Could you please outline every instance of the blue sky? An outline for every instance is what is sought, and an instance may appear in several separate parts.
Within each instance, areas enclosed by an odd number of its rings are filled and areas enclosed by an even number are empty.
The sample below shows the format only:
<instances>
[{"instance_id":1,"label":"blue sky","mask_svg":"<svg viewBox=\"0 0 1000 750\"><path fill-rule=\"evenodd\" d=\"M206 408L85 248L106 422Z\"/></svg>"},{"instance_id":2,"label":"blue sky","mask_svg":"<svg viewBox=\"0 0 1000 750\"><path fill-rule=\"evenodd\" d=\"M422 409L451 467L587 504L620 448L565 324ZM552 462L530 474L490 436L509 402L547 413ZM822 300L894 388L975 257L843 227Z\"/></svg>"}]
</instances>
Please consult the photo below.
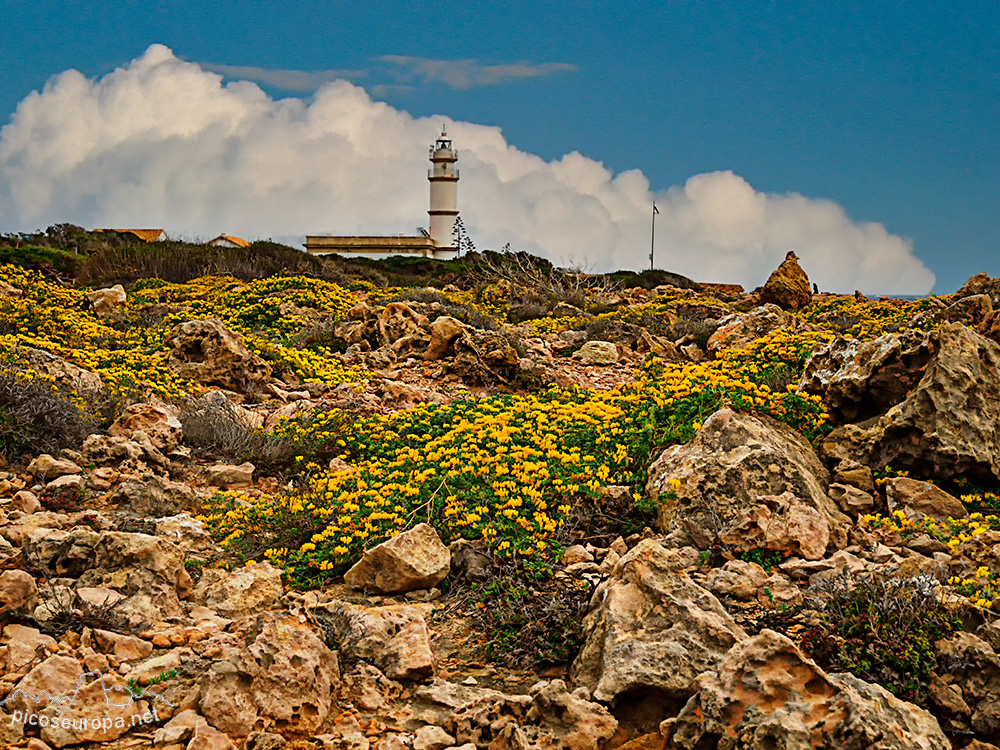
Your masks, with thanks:
<instances>
[{"instance_id":1,"label":"blue sky","mask_svg":"<svg viewBox=\"0 0 1000 750\"><path fill-rule=\"evenodd\" d=\"M854 222L879 222L892 234L913 241L913 253L937 275L936 292L952 291L977 270L1000 276L1000 4L994 2L934 3L633 2L467 3L213 2L8 2L0 13L5 31L0 51L0 121L6 121L22 99L54 75L73 67L92 79L127 64L155 43L165 44L179 58L236 78L253 78L271 97L308 97L321 81L340 76L366 89L372 97L418 118L433 115L502 128L507 143L550 161L576 150L615 173L639 168L657 192L684 184L691 176L729 169L764 194L795 194L837 202Z\"/></svg>"}]
</instances>

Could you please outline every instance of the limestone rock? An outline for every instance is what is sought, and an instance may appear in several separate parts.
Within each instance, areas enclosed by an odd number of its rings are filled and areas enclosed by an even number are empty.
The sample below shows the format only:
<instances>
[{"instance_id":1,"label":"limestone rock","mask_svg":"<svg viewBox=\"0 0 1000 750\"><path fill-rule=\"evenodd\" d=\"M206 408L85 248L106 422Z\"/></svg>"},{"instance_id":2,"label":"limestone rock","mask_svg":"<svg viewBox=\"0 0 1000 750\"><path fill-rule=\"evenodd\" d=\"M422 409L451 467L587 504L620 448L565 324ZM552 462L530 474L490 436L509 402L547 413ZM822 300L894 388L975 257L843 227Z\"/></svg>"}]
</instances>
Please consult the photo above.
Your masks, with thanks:
<instances>
[{"instance_id":1,"label":"limestone rock","mask_svg":"<svg viewBox=\"0 0 1000 750\"><path fill-rule=\"evenodd\" d=\"M761 498L777 496L787 492L820 514L828 523L830 546L835 549L845 546L849 520L826 493L830 477L808 442L791 428L768 417L744 415L724 407L710 416L691 442L669 448L650 466L646 492L659 505L659 523L662 530L680 533L704 550L727 525L739 522L742 511L759 503Z\"/></svg>"},{"instance_id":2,"label":"limestone rock","mask_svg":"<svg viewBox=\"0 0 1000 750\"><path fill-rule=\"evenodd\" d=\"M7 570L0 574L0 615L7 613L30 614L38 604L37 587L34 578L23 570Z\"/></svg>"},{"instance_id":3,"label":"limestone rock","mask_svg":"<svg viewBox=\"0 0 1000 750\"><path fill-rule=\"evenodd\" d=\"M977 295L985 295L990 298L993 307L1000 308L1000 278L992 278L986 273L978 273L973 276L956 292L955 297L959 299Z\"/></svg>"},{"instance_id":4,"label":"limestone rock","mask_svg":"<svg viewBox=\"0 0 1000 750\"><path fill-rule=\"evenodd\" d=\"M619 361L619 354L617 346L614 343L606 341L588 341L578 350L572 355L574 360L575 358L585 365L605 365L614 364Z\"/></svg>"},{"instance_id":5,"label":"limestone rock","mask_svg":"<svg viewBox=\"0 0 1000 750\"><path fill-rule=\"evenodd\" d=\"M346 661L374 663L390 680L422 680L433 676L436 661L431 647L429 630L419 607L411 605L393 605L381 607L366 607L341 603L328 607L329 621L338 634L341 654Z\"/></svg>"},{"instance_id":6,"label":"limestone rock","mask_svg":"<svg viewBox=\"0 0 1000 750\"><path fill-rule=\"evenodd\" d=\"M455 356L450 368L467 383L479 385L487 385L510 382L520 371L520 359L517 352L501 334L495 331L467 330L464 335L454 341Z\"/></svg>"},{"instance_id":7,"label":"limestone rock","mask_svg":"<svg viewBox=\"0 0 1000 750\"><path fill-rule=\"evenodd\" d=\"M736 645L715 668L698 678L697 691L678 715L661 726L668 750L692 750L716 746L719 737L727 737L730 746L758 750L770 748L841 750L949 750L951 746L934 717L926 711L898 699L879 686L868 684L848 674L828 675L800 652L789 638L768 629L759 635Z\"/></svg>"},{"instance_id":8,"label":"limestone rock","mask_svg":"<svg viewBox=\"0 0 1000 750\"><path fill-rule=\"evenodd\" d=\"M198 504L198 494L184 483L176 482L154 474L147 473L141 476L133 476L126 479L111 493L108 500L122 509L143 517L158 517L177 513L186 508L195 508Z\"/></svg>"},{"instance_id":9,"label":"limestone rock","mask_svg":"<svg viewBox=\"0 0 1000 750\"><path fill-rule=\"evenodd\" d=\"M873 495L856 487L843 484L832 483L829 488L829 495L843 512L850 517L855 519L872 511L875 504Z\"/></svg>"},{"instance_id":10,"label":"limestone rock","mask_svg":"<svg viewBox=\"0 0 1000 750\"><path fill-rule=\"evenodd\" d=\"M900 507L909 509L938 520L944 520L950 518L964 518L968 516L968 512L960 500L932 484L907 477L890 478L886 483L886 494L890 512Z\"/></svg>"},{"instance_id":11,"label":"limestone rock","mask_svg":"<svg viewBox=\"0 0 1000 750\"><path fill-rule=\"evenodd\" d=\"M138 403L128 406L111 426L109 431L111 435L122 435L131 439L136 431L142 431L147 435L154 446L164 454L169 454L179 447L182 436L182 426L179 420L168 410L162 407L144 403Z\"/></svg>"},{"instance_id":12,"label":"limestone rock","mask_svg":"<svg viewBox=\"0 0 1000 750\"><path fill-rule=\"evenodd\" d=\"M721 596L728 596L743 601L750 601L756 599L757 595L768 576L762 567L757 564L737 559L728 561L708 579L707 588L714 594Z\"/></svg>"},{"instance_id":13,"label":"limestone rock","mask_svg":"<svg viewBox=\"0 0 1000 750\"><path fill-rule=\"evenodd\" d=\"M246 348L242 335L230 331L217 319L190 320L177 325L169 333L164 342L169 350L167 366L177 374L206 386L214 386L241 392L251 392L263 390L272 375L270 365Z\"/></svg>"},{"instance_id":14,"label":"limestone rock","mask_svg":"<svg viewBox=\"0 0 1000 750\"><path fill-rule=\"evenodd\" d=\"M465 325L453 317L447 316L439 316L430 325L430 341L423 357L427 360L436 360L449 356L454 353L454 341L461 336L465 330Z\"/></svg>"},{"instance_id":15,"label":"limestone rock","mask_svg":"<svg viewBox=\"0 0 1000 750\"><path fill-rule=\"evenodd\" d=\"M76 391L80 394L91 394L104 389L103 379L97 373L81 368L61 358L46 351L29 347L20 347L18 351L18 359L20 364L52 379L59 388L66 391Z\"/></svg>"},{"instance_id":16,"label":"limestone rock","mask_svg":"<svg viewBox=\"0 0 1000 750\"><path fill-rule=\"evenodd\" d=\"M962 477L975 482L994 483L1000 480L1000 400L991 395L1000 391L1000 345L959 324L947 323L929 334L928 347L935 353L914 390L901 402L892 407L873 424L846 425L833 431L822 441L821 448L831 460L850 458L871 466L887 466L908 471L915 476L943 479Z\"/></svg>"},{"instance_id":17,"label":"limestone rock","mask_svg":"<svg viewBox=\"0 0 1000 750\"><path fill-rule=\"evenodd\" d=\"M80 474L82 470L80 466L73 462L65 459L58 459L48 454L41 454L30 462L27 468L28 473L43 481L48 482L63 476Z\"/></svg>"},{"instance_id":18,"label":"limestone rock","mask_svg":"<svg viewBox=\"0 0 1000 750\"><path fill-rule=\"evenodd\" d=\"M571 668L573 683L587 687L598 701L633 703L651 701L650 709L664 712L660 718L665 718L694 692L694 679L701 673L714 667L729 649L747 636L713 595L693 582L682 569L688 561L676 551L666 549L654 540L643 540L620 560L611 577L600 585L594 595L595 608L584 620L585 644Z\"/></svg>"},{"instance_id":19,"label":"limestone rock","mask_svg":"<svg viewBox=\"0 0 1000 750\"><path fill-rule=\"evenodd\" d=\"M263 613L234 624L235 634L243 644L238 653L212 663L201 682L199 710L212 726L230 735L245 736L259 723L265 728L273 727L286 736L311 736L323 726L331 707L331 695L339 681L339 669L336 655L319 640L310 626L294 615Z\"/></svg>"},{"instance_id":20,"label":"limestone rock","mask_svg":"<svg viewBox=\"0 0 1000 750\"><path fill-rule=\"evenodd\" d=\"M124 309L127 305L127 295L122 285L117 284L109 288L99 289L86 294L85 299L91 311L100 318L107 318L112 316L118 311Z\"/></svg>"},{"instance_id":21,"label":"limestone rock","mask_svg":"<svg viewBox=\"0 0 1000 750\"><path fill-rule=\"evenodd\" d=\"M426 351L431 337L428 317L417 312L403 302L393 302L386 305L378 317L377 326L379 340L383 346L388 346L399 355Z\"/></svg>"},{"instance_id":22,"label":"limestone rock","mask_svg":"<svg viewBox=\"0 0 1000 750\"><path fill-rule=\"evenodd\" d=\"M760 300L762 304L772 303L785 310L798 310L810 304L812 300L812 290L808 277L799 265L797 256L793 251L789 251L780 266L773 272L765 283L760 293Z\"/></svg>"},{"instance_id":23,"label":"limestone rock","mask_svg":"<svg viewBox=\"0 0 1000 750\"><path fill-rule=\"evenodd\" d=\"M253 482L253 475L256 468L254 464L249 462L245 462L241 465L217 464L210 466L206 469L208 484L228 489L250 486Z\"/></svg>"},{"instance_id":24,"label":"limestone rock","mask_svg":"<svg viewBox=\"0 0 1000 750\"><path fill-rule=\"evenodd\" d=\"M740 511L735 520L720 533L719 539L737 551L749 551L757 548L779 551L785 556L798 555L808 560L818 560L824 558L830 538L830 524L827 518L818 510L786 491L778 496L760 497L756 504Z\"/></svg>"},{"instance_id":25,"label":"limestone rock","mask_svg":"<svg viewBox=\"0 0 1000 750\"><path fill-rule=\"evenodd\" d=\"M352 587L379 593L399 593L436 586L447 576L450 568L450 552L442 543L436 531L429 524L423 523L365 552L361 560L345 574L344 579Z\"/></svg>"},{"instance_id":26,"label":"limestone rock","mask_svg":"<svg viewBox=\"0 0 1000 750\"><path fill-rule=\"evenodd\" d=\"M734 313L720 318L718 327L709 338L706 347L708 352L715 353L727 349L740 348L774 331L784 328L789 328L794 331L809 330L821 330L808 324L800 317L796 317L775 304L762 304L746 313Z\"/></svg>"},{"instance_id":27,"label":"limestone rock","mask_svg":"<svg viewBox=\"0 0 1000 750\"><path fill-rule=\"evenodd\" d=\"M953 679L952 684L960 688L959 696L951 696L949 713L960 713L969 712L968 716L972 729L983 738L990 739L1000 737L1000 658L989 644L971 633L958 632L934 645L940 661L948 666L947 672ZM936 702L943 703L940 690Z\"/></svg>"},{"instance_id":28,"label":"limestone rock","mask_svg":"<svg viewBox=\"0 0 1000 750\"><path fill-rule=\"evenodd\" d=\"M808 393L821 395L834 424L863 420L883 414L891 407L903 401L916 386L922 377L932 354L925 341L914 341L895 334L886 334L871 341L840 337L817 347L807 360L799 387Z\"/></svg>"},{"instance_id":29,"label":"limestone rock","mask_svg":"<svg viewBox=\"0 0 1000 750\"><path fill-rule=\"evenodd\" d=\"M260 562L227 571L220 569L209 569L204 572L195 589L195 599L224 617L235 619L259 613L271 607L284 592L280 571L267 562Z\"/></svg>"}]
</instances>

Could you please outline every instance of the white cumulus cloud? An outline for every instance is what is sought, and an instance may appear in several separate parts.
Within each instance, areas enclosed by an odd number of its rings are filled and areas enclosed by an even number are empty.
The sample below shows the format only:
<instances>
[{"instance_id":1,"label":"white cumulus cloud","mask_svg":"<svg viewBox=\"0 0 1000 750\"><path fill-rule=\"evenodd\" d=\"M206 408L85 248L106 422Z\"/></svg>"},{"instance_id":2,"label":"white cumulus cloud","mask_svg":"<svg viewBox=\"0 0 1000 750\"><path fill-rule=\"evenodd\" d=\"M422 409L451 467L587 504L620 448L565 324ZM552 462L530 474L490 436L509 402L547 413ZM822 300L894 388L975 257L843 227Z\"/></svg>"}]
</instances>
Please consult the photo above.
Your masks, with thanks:
<instances>
[{"instance_id":1,"label":"white cumulus cloud","mask_svg":"<svg viewBox=\"0 0 1000 750\"><path fill-rule=\"evenodd\" d=\"M52 78L41 92L30 93L0 132L0 231L27 231L66 221L86 226L162 227L177 235L212 237L222 231L247 237L295 237L319 233L411 234L427 221L427 148L445 123L460 152L459 201L463 219L478 247L524 249L563 263L571 258L598 271L648 266L651 200L657 200L656 265L701 280L760 285L790 250L796 251L805 270L825 290L920 294L933 288L934 274L913 254L912 244L876 223L855 224L835 202L761 193L732 171L702 174L664 192L651 192L648 179L638 170L614 174L598 162L575 152L551 163L509 145L497 127L452 121L445 117L419 118L372 99L364 89L341 79L324 84L309 101L293 98L275 100L246 80L223 84L223 76L179 59L163 45L153 45L139 59L95 81L71 70Z\"/></svg>"}]
</instances>

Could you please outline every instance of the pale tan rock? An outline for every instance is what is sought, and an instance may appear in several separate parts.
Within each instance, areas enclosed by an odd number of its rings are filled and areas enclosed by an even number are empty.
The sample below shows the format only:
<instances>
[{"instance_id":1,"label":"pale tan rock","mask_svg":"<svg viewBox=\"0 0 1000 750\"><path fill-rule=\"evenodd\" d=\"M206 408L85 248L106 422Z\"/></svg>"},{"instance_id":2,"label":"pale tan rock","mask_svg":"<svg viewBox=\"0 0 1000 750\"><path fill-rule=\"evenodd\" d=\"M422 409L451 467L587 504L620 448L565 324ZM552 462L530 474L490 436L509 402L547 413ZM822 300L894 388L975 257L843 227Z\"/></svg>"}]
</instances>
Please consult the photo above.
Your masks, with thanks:
<instances>
[{"instance_id":1,"label":"pale tan rock","mask_svg":"<svg viewBox=\"0 0 1000 750\"><path fill-rule=\"evenodd\" d=\"M784 557L798 555L808 560L818 560L824 558L830 539L830 525L826 517L813 507L786 491L778 496L758 498L757 504L743 509L730 524L720 532L719 537L722 542L731 546L738 551L749 551L758 548L779 551Z\"/></svg>"},{"instance_id":2,"label":"pale tan rock","mask_svg":"<svg viewBox=\"0 0 1000 750\"><path fill-rule=\"evenodd\" d=\"M425 360L436 360L452 355L454 351L454 341L462 335L465 330L465 325L453 317L447 316L439 316L430 325L430 341L423 356Z\"/></svg>"},{"instance_id":3,"label":"pale tan rock","mask_svg":"<svg viewBox=\"0 0 1000 750\"><path fill-rule=\"evenodd\" d=\"M593 562L595 558L586 548L578 544L566 548L561 559L562 564L567 566L582 562Z\"/></svg>"},{"instance_id":4,"label":"pale tan rock","mask_svg":"<svg viewBox=\"0 0 1000 750\"><path fill-rule=\"evenodd\" d=\"M238 654L213 663L201 682L199 709L211 725L230 735L247 736L259 719L265 728L272 725L286 727L291 736L311 736L323 726L331 707L331 695L339 681L338 657L319 640L311 627L295 616L264 613L239 621L233 628L244 645Z\"/></svg>"},{"instance_id":5,"label":"pale tan rock","mask_svg":"<svg viewBox=\"0 0 1000 750\"><path fill-rule=\"evenodd\" d=\"M676 700L685 699L694 692L692 682L698 674L713 667L731 646L747 636L713 595L693 582L683 570L687 560L675 551L666 549L654 540L643 540L620 560L611 578L600 585L593 597L598 606L584 619L585 644L572 666L573 683L588 688L596 700L610 702L626 692L647 688Z\"/></svg>"},{"instance_id":6,"label":"pale tan rock","mask_svg":"<svg viewBox=\"0 0 1000 750\"><path fill-rule=\"evenodd\" d=\"M48 454L40 454L28 464L27 470L29 474L43 481L48 482L65 475L78 475L83 471L75 462L64 459L58 459Z\"/></svg>"},{"instance_id":7,"label":"pale tan rock","mask_svg":"<svg viewBox=\"0 0 1000 750\"><path fill-rule=\"evenodd\" d=\"M370 742L362 730L357 718L347 713L342 719L334 724L330 733L318 735L314 738L322 743L323 750L369 750Z\"/></svg>"},{"instance_id":8,"label":"pale tan rock","mask_svg":"<svg viewBox=\"0 0 1000 750\"><path fill-rule=\"evenodd\" d=\"M145 700L135 700L125 691L126 681L118 673L88 675L88 680L74 696L70 707L60 714L56 723L56 708L51 707L42 712L50 716L50 726L41 728L41 736L44 741L57 748L89 741L103 742L115 739L134 729L134 726L151 727L159 722L157 712L160 707Z\"/></svg>"},{"instance_id":9,"label":"pale tan rock","mask_svg":"<svg viewBox=\"0 0 1000 750\"><path fill-rule=\"evenodd\" d=\"M11 613L27 614L32 612L38 603L37 587L34 578L24 570L7 570L0 574L0 614Z\"/></svg>"},{"instance_id":10,"label":"pale tan rock","mask_svg":"<svg viewBox=\"0 0 1000 750\"><path fill-rule=\"evenodd\" d=\"M179 420L166 408L145 403L138 403L127 406L109 429L111 435L132 438L136 431L142 431L149 437L153 445L163 453L170 453L179 447L182 436L182 426Z\"/></svg>"},{"instance_id":11,"label":"pale tan rock","mask_svg":"<svg viewBox=\"0 0 1000 750\"><path fill-rule=\"evenodd\" d=\"M722 735L731 738L733 747L762 748L773 746L826 749L949 750L951 746L931 713L898 699L879 686L868 684L849 674L829 675L804 656L789 638L767 629L759 635L736 645L716 667L699 678L696 693L677 716L661 726L668 750L694 750Z\"/></svg>"},{"instance_id":12,"label":"pale tan rock","mask_svg":"<svg viewBox=\"0 0 1000 750\"><path fill-rule=\"evenodd\" d=\"M853 518L857 518L873 511L875 502L873 495L858 488L850 485L833 483L829 488L829 495L845 514Z\"/></svg>"},{"instance_id":13,"label":"pale tan rock","mask_svg":"<svg viewBox=\"0 0 1000 750\"><path fill-rule=\"evenodd\" d=\"M214 386L240 392L255 392L264 390L271 377L271 368L266 362L247 348L242 335L229 331L218 319L204 319L184 322L174 327L163 342L169 351L166 364L173 371L182 377L191 379L205 386Z\"/></svg>"},{"instance_id":14,"label":"pale tan rock","mask_svg":"<svg viewBox=\"0 0 1000 750\"><path fill-rule=\"evenodd\" d=\"M933 484L906 477L897 477L886 481L886 495L890 511L900 508L905 508L938 520L944 520L948 518L965 518L970 514L959 499L942 490Z\"/></svg>"},{"instance_id":15,"label":"pale tan rock","mask_svg":"<svg viewBox=\"0 0 1000 750\"><path fill-rule=\"evenodd\" d=\"M107 318L112 316L117 312L126 308L127 304L127 295L122 285L117 284L111 287L96 290L86 294L85 298L91 310L100 318Z\"/></svg>"},{"instance_id":16,"label":"pale tan rock","mask_svg":"<svg viewBox=\"0 0 1000 750\"><path fill-rule=\"evenodd\" d=\"M415 733L413 743L413 750L442 750L454 746L455 742L455 738L439 726L429 725L419 728Z\"/></svg>"},{"instance_id":17,"label":"pale tan rock","mask_svg":"<svg viewBox=\"0 0 1000 750\"><path fill-rule=\"evenodd\" d=\"M99 629L95 629L92 636L95 647L100 651L107 654L112 654L120 659L130 661L138 661L151 655L153 650L152 644L137 637Z\"/></svg>"},{"instance_id":18,"label":"pale tan rock","mask_svg":"<svg viewBox=\"0 0 1000 750\"><path fill-rule=\"evenodd\" d=\"M214 486L229 489L247 487L253 483L253 475L256 468L251 462L245 462L239 466L224 464L217 464L206 468L208 483Z\"/></svg>"},{"instance_id":19,"label":"pale tan rock","mask_svg":"<svg viewBox=\"0 0 1000 750\"><path fill-rule=\"evenodd\" d=\"M428 524L422 523L411 529L366 551L361 559L344 576L344 581L353 587L379 593L399 593L436 586L447 576L450 569L450 552L442 543L436 531Z\"/></svg>"},{"instance_id":20,"label":"pale tan rock","mask_svg":"<svg viewBox=\"0 0 1000 750\"><path fill-rule=\"evenodd\" d=\"M29 671L46 658L46 653L52 651L56 645L56 641L50 636L42 634L39 630L23 625L11 623L4 627L0 644L6 645L5 672L9 675L26 675Z\"/></svg>"},{"instance_id":21,"label":"pale tan rock","mask_svg":"<svg viewBox=\"0 0 1000 750\"><path fill-rule=\"evenodd\" d=\"M83 489L85 482L85 478L78 474L67 474L56 478L50 481L46 485L46 490L53 491L64 489Z\"/></svg>"},{"instance_id":22,"label":"pale tan rock","mask_svg":"<svg viewBox=\"0 0 1000 750\"><path fill-rule=\"evenodd\" d=\"M22 490L13 495L11 506L15 509L19 510L27 514L31 514L35 513L41 509L41 505L36 495L32 492L28 490Z\"/></svg>"},{"instance_id":23,"label":"pale tan rock","mask_svg":"<svg viewBox=\"0 0 1000 750\"><path fill-rule=\"evenodd\" d=\"M608 365L617 363L619 360L619 354L617 346L614 343L606 341L588 341L578 350L572 355L574 359L578 360L585 365Z\"/></svg>"},{"instance_id":24,"label":"pale tan rock","mask_svg":"<svg viewBox=\"0 0 1000 750\"><path fill-rule=\"evenodd\" d=\"M646 492L659 506L658 520L661 530L683 535L681 541L705 549L713 542L717 531L736 521L745 510L758 504L764 498L789 493L824 518L829 528L829 547L836 549L846 546L846 534L851 522L828 496L829 474L808 442L788 426L767 417L741 414L723 407L707 419L692 441L669 448L650 466Z\"/></svg>"},{"instance_id":25,"label":"pale tan rock","mask_svg":"<svg viewBox=\"0 0 1000 750\"><path fill-rule=\"evenodd\" d=\"M819 330L818 327L808 325L803 318L794 316L774 304L764 304L744 313L734 313L720 318L718 327L708 339L706 346L707 352L716 353L728 349L742 348L754 341L782 328L790 328L796 332L804 330Z\"/></svg>"},{"instance_id":26,"label":"pale tan rock","mask_svg":"<svg viewBox=\"0 0 1000 750\"><path fill-rule=\"evenodd\" d=\"M195 589L195 599L224 617L234 619L259 613L273 606L284 591L280 570L265 561L244 566L228 571L219 568L206 570Z\"/></svg>"},{"instance_id":27,"label":"pale tan rock","mask_svg":"<svg viewBox=\"0 0 1000 750\"><path fill-rule=\"evenodd\" d=\"M831 461L850 457L869 466L885 466L908 471L912 476L941 479L962 478L987 484L1000 481L1000 400L984 396L1000 390L1000 345L961 324L946 323L927 335L926 346L933 358L924 370L919 382L901 402L893 406L872 424L843 425L823 438L819 447Z\"/></svg>"},{"instance_id":28,"label":"pale tan rock","mask_svg":"<svg viewBox=\"0 0 1000 750\"><path fill-rule=\"evenodd\" d=\"M31 669L25 677L18 682L13 693L5 705L7 711L17 710L37 712L51 704L61 707L68 703L73 695L83 671L78 661L72 657L56 654L46 658ZM4 632L5 638L9 634L6 626ZM11 635L17 635L18 631L11 631Z\"/></svg>"},{"instance_id":29,"label":"pale tan rock","mask_svg":"<svg viewBox=\"0 0 1000 750\"><path fill-rule=\"evenodd\" d=\"M436 661L431 646L430 633L423 616L421 607L412 605L394 605L379 607L368 607L339 603L328 608L331 624L338 630L342 656L349 661L362 661L373 664L391 680L422 680L433 676Z\"/></svg>"},{"instance_id":30,"label":"pale tan rock","mask_svg":"<svg viewBox=\"0 0 1000 750\"><path fill-rule=\"evenodd\" d=\"M762 567L758 564L736 559L726 562L720 570L712 574L708 580L707 587L712 593L721 596L729 596L742 601L748 601L755 599L768 576Z\"/></svg>"}]
</instances>

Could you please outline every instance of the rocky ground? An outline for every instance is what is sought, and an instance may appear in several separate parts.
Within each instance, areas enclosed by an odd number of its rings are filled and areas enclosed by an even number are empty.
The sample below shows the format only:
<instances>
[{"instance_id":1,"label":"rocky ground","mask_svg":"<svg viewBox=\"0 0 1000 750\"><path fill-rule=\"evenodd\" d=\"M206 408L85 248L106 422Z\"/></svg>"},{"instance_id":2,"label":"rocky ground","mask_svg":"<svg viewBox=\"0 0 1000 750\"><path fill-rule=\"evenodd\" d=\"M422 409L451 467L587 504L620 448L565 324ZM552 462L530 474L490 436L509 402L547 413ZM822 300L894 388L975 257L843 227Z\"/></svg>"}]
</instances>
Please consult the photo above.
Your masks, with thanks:
<instances>
[{"instance_id":1,"label":"rocky ground","mask_svg":"<svg viewBox=\"0 0 1000 750\"><path fill-rule=\"evenodd\" d=\"M392 301L362 289L334 314L279 297L298 329L322 329L341 350L324 349L338 377L302 377L261 355L252 331L212 317L172 322L161 347L144 356L196 389L193 401L150 392L117 403L105 426L60 441L40 427L35 450L10 438L0 488L0 746L270 750L278 748L565 750L757 748L993 748L1000 745L1000 553L996 489L1000 484L1000 280L976 276L957 294L917 305L814 294L792 255L760 291L724 295L689 289L599 289L578 307L562 302L526 322L476 325L459 289ZM384 526L337 519L364 506L353 481L373 475L384 455L352 447L351 424L378 431L407 409L480 402L496 422L524 394L622 393L628 403L663 398L661 419L709 391L723 395L650 448L649 462L634 474L595 462L558 499L536 506L535 555L509 554L520 542L477 522L492 500L466 500L461 489L439 507L417 471L409 476L417 501ZM94 393L117 376L67 349L53 352L41 328L32 340L12 338L1 418L24 418L18 393L39 378L59 393ZM359 532L349 542L307 533L289 553L282 534L316 508L288 511L288 502L322 502L319 485L334 508L322 523ZM306 457L264 455L264 437L290 424L306 425L321 437ZM113 322L144 292L121 287L88 292L88 317ZM419 454L420 470L446 460L413 432L389 458ZM0 293L11 307L32 295L24 276L10 274ZM350 419L332 438L306 418L334 412ZM496 278L491 287L512 311L517 303L509 279ZM726 361L748 374L764 369L774 388L735 378ZM332 457L314 447L339 436L347 446ZM478 481L487 486L502 479L494 467ZM788 341L808 344L797 362Z\"/></svg>"}]
</instances>

